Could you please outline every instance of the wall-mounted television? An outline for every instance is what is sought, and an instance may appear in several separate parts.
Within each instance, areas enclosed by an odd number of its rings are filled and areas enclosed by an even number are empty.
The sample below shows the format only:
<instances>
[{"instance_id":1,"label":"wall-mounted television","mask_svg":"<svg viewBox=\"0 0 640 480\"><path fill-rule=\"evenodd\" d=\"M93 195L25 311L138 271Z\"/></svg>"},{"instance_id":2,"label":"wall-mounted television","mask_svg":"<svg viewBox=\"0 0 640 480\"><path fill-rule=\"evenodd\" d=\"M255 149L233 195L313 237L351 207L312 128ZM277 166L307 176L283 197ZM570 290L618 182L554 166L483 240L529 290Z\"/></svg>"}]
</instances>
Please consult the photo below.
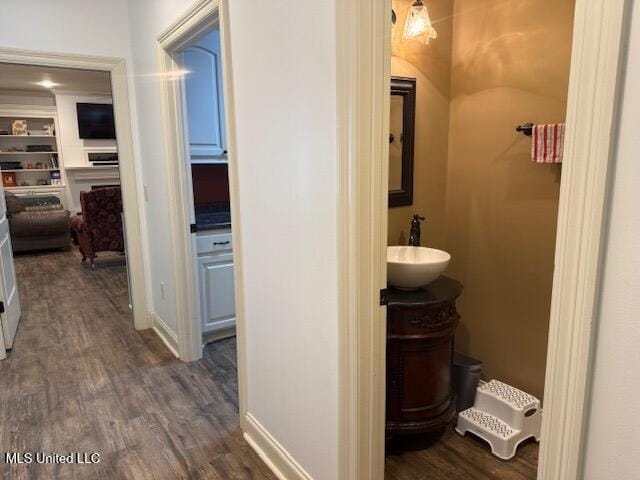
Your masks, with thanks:
<instances>
[{"instance_id":1,"label":"wall-mounted television","mask_svg":"<svg viewBox=\"0 0 640 480\"><path fill-rule=\"evenodd\" d=\"M79 138L84 139L116 139L112 104L77 103L77 112L79 132Z\"/></svg>"}]
</instances>

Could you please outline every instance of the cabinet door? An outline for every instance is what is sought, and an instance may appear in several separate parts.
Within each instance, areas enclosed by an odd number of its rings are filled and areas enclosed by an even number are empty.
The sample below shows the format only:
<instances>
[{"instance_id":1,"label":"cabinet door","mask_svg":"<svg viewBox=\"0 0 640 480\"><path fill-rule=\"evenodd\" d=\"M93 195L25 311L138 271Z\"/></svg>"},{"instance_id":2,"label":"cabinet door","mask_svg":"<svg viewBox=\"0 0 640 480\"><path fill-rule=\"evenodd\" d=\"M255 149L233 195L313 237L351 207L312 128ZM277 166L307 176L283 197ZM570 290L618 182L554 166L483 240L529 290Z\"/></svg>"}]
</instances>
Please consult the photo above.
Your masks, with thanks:
<instances>
[{"instance_id":1,"label":"cabinet door","mask_svg":"<svg viewBox=\"0 0 640 480\"><path fill-rule=\"evenodd\" d=\"M199 257L198 264L200 279L200 296L202 327L202 332L206 333L235 325L234 269L232 252Z\"/></svg>"},{"instance_id":2,"label":"cabinet door","mask_svg":"<svg viewBox=\"0 0 640 480\"><path fill-rule=\"evenodd\" d=\"M2 186L0 184L0 300L3 304L4 309L0 315L0 359L6 357L6 350L12 347L13 342L21 315L21 308L17 286L16 276L12 250L9 226L8 220L6 214L6 207L4 194Z\"/></svg>"},{"instance_id":3,"label":"cabinet door","mask_svg":"<svg viewBox=\"0 0 640 480\"><path fill-rule=\"evenodd\" d=\"M186 76L185 84L190 150L192 160L205 160L223 157L226 153L226 135L224 117L224 110L222 80L222 68L219 30L211 32L201 39L194 45L187 48L183 53L184 68L189 72Z\"/></svg>"}]
</instances>

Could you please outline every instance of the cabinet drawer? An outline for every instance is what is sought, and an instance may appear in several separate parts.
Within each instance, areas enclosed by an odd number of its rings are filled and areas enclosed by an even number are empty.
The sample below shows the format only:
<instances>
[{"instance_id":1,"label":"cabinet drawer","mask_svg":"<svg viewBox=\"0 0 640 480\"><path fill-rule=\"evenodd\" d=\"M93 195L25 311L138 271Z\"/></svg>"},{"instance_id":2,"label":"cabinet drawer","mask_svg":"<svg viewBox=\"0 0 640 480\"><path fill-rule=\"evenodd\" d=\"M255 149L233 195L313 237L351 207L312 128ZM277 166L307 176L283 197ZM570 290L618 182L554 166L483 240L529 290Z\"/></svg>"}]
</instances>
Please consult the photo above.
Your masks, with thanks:
<instances>
[{"instance_id":1,"label":"cabinet drawer","mask_svg":"<svg viewBox=\"0 0 640 480\"><path fill-rule=\"evenodd\" d=\"M426 308L422 307L408 308L389 307L388 312L387 329L388 335L399 335L440 336L442 331L456 326L460 317L456 310L454 303L443 303Z\"/></svg>"},{"instance_id":2,"label":"cabinet drawer","mask_svg":"<svg viewBox=\"0 0 640 480\"><path fill-rule=\"evenodd\" d=\"M230 251L232 250L232 233L226 233L222 234L215 234L196 237L197 245L197 251L198 255L208 253Z\"/></svg>"}]
</instances>

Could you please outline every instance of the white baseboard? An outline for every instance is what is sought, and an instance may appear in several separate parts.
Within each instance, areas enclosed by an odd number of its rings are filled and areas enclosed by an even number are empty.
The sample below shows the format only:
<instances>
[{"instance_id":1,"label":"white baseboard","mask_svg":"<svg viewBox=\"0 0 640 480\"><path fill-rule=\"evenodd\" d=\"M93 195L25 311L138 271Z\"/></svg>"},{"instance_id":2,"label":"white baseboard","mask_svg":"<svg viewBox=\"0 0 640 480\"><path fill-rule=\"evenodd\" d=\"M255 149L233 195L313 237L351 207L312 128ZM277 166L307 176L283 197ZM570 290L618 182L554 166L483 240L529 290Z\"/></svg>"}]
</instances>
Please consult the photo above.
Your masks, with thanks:
<instances>
[{"instance_id":1,"label":"white baseboard","mask_svg":"<svg viewBox=\"0 0 640 480\"><path fill-rule=\"evenodd\" d=\"M217 330L212 332L206 333L203 334L203 345L213 342L231 337L236 336L236 326L231 326L233 327L228 327L221 330Z\"/></svg>"},{"instance_id":2,"label":"white baseboard","mask_svg":"<svg viewBox=\"0 0 640 480\"><path fill-rule=\"evenodd\" d=\"M179 358L178 349L178 341L176 333L173 332L163 319L154 312L149 312L149 317L152 328L174 355Z\"/></svg>"},{"instance_id":3,"label":"white baseboard","mask_svg":"<svg viewBox=\"0 0 640 480\"><path fill-rule=\"evenodd\" d=\"M277 477L281 480L314 480L294 459L269 433L249 412L245 416L244 429L244 438Z\"/></svg>"}]
</instances>

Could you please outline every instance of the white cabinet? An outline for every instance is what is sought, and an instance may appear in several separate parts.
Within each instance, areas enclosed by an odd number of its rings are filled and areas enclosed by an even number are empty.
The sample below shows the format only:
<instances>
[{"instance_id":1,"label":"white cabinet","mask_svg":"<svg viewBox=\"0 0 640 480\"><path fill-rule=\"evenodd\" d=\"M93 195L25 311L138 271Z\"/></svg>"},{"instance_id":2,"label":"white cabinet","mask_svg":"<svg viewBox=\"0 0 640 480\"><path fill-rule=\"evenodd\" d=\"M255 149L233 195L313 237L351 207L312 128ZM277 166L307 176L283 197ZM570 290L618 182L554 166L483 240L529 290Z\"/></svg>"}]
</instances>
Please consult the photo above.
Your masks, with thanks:
<instances>
[{"instance_id":1,"label":"white cabinet","mask_svg":"<svg viewBox=\"0 0 640 480\"><path fill-rule=\"evenodd\" d=\"M200 275L201 301L202 328L204 333L235 326L234 274L233 258L231 253L224 254L203 256L198 258L198 264Z\"/></svg>"},{"instance_id":2,"label":"white cabinet","mask_svg":"<svg viewBox=\"0 0 640 480\"><path fill-rule=\"evenodd\" d=\"M189 139L191 159L193 163L216 163L226 161L226 132L224 116L220 38L219 31L215 30L206 35L191 46L185 49L182 55L183 68L188 72L185 76L186 102L187 107Z\"/></svg>"},{"instance_id":3,"label":"white cabinet","mask_svg":"<svg viewBox=\"0 0 640 480\"><path fill-rule=\"evenodd\" d=\"M199 286L200 292L200 311L203 335L210 334L216 332L228 331L234 327L236 318L235 308L234 269L231 238L231 233L197 236Z\"/></svg>"}]
</instances>

